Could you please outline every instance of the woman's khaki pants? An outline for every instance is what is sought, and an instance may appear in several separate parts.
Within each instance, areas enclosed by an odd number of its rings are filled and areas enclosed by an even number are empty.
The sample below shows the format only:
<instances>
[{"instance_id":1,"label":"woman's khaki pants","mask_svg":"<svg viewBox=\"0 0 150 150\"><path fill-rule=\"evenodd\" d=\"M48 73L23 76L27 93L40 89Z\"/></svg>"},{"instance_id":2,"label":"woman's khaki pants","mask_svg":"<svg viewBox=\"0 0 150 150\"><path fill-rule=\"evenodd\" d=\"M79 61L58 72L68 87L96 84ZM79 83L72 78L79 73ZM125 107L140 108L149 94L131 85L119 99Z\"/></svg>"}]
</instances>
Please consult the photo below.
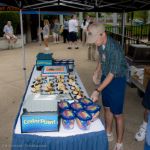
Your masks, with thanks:
<instances>
[{"instance_id":1,"label":"woman's khaki pants","mask_svg":"<svg viewBox=\"0 0 150 150\"><path fill-rule=\"evenodd\" d=\"M95 61L96 59L96 45L94 44L89 44L88 51L88 60L92 60Z\"/></svg>"}]
</instances>

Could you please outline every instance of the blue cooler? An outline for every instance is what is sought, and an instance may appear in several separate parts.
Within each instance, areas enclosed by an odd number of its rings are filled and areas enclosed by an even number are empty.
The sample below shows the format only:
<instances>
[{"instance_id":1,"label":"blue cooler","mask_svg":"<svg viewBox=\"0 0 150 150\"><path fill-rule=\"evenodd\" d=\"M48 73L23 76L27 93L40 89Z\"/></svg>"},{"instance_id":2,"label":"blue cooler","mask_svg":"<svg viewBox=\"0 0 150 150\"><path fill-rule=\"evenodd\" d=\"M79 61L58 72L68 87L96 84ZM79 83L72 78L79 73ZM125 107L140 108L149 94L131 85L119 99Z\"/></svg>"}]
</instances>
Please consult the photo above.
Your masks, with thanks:
<instances>
[{"instance_id":1,"label":"blue cooler","mask_svg":"<svg viewBox=\"0 0 150 150\"><path fill-rule=\"evenodd\" d=\"M53 60L52 55L54 54L50 53L48 54L40 53L38 55L37 53L36 59L37 57L36 62L36 66L37 70L41 70L44 66L49 66L53 65Z\"/></svg>"}]
</instances>

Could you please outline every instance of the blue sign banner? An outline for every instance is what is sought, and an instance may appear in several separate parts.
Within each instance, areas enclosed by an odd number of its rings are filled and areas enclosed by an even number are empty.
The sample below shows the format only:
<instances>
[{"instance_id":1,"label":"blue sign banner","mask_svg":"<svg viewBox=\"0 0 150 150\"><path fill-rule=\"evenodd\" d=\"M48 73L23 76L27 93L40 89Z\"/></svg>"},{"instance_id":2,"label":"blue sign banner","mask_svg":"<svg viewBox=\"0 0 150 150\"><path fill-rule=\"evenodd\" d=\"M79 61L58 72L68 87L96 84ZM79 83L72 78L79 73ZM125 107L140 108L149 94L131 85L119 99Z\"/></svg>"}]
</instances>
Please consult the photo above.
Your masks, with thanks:
<instances>
[{"instance_id":1,"label":"blue sign banner","mask_svg":"<svg viewBox=\"0 0 150 150\"><path fill-rule=\"evenodd\" d=\"M21 120L22 133L23 132L37 132L52 131L57 131L58 129L58 116L57 114L53 115L44 115L40 114L42 115L22 115Z\"/></svg>"},{"instance_id":2,"label":"blue sign banner","mask_svg":"<svg viewBox=\"0 0 150 150\"><path fill-rule=\"evenodd\" d=\"M51 66L52 64L52 60L38 60L37 59L36 64L37 67L42 66Z\"/></svg>"}]
</instances>

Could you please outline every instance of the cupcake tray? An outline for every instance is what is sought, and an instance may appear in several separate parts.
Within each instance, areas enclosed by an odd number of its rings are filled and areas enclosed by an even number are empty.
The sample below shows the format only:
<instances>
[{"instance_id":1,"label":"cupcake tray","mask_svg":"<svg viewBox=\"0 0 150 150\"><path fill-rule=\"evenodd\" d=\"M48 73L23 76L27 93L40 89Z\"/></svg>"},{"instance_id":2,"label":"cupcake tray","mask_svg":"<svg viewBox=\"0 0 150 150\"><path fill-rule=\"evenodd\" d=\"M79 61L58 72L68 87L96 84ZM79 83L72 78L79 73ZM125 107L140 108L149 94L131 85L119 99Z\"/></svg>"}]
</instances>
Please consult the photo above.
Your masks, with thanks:
<instances>
[{"instance_id":1,"label":"cupcake tray","mask_svg":"<svg viewBox=\"0 0 150 150\"><path fill-rule=\"evenodd\" d=\"M40 83L39 81L40 90L35 93L40 93L42 95L58 95L58 97L62 99L63 98L66 96L66 99L79 99L83 97L84 97L84 93L81 88L79 84L78 83L77 79L75 75L70 75L72 76L67 75L69 76L56 76L46 77L42 77ZM35 80L34 82L36 82Z\"/></svg>"}]
</instances>

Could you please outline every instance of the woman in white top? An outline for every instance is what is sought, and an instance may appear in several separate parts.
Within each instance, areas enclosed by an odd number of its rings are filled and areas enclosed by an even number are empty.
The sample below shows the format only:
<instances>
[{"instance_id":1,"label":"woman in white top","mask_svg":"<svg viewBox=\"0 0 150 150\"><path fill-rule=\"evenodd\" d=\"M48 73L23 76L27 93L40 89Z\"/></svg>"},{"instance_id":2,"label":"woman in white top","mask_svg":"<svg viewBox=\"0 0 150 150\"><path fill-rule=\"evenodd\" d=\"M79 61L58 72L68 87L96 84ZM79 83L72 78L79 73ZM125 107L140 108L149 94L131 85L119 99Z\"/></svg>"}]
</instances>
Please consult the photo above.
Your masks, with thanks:
<instances>
[{"instance_id":1,"label":"woman in white top","mask_svg":"<svg viewBox=\"0 0 150 150\"><path fill-rule=\"evenodd\" d=\"M87 28L89 24L87 20L85 18L82 24L81 23L82 35L82 40L83 46L86 42L87 32Z\"/></svg>"},{"instance_id":2,"label":"woman in white top","mask_svg":"<svg viewBox=\"0 0 150 150\"><path fill-rule=\"evenodd\" d=\"M49 34L50 33L49 26L49 22L46 18L44 21L43 34L44 42L45 46L45 50L49 50L48 46Z\"/></svg>"}]
</instances>

